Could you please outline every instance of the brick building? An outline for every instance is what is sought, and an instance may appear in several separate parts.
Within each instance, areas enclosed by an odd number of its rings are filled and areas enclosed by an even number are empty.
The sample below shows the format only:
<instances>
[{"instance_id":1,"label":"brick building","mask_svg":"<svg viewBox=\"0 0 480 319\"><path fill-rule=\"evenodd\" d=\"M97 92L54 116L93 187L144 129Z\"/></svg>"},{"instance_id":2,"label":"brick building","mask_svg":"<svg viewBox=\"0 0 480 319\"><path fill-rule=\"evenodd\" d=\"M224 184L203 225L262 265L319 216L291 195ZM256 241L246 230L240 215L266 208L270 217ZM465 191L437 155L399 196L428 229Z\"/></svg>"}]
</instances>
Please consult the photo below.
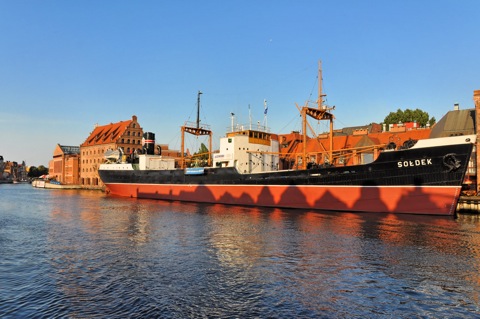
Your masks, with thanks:
<instances>
[{"instance_id":1,"label":"brick building","mask_svg":"<svg viewBox=\"0 0 480 319\"><path fill-rule=\"evenodd\" d=\"M129 154L133 152L137 149L142 149L143 130L137 121L137 117L133 115L131 120L117 122L101 126L96 125L88 137L80 146L80 184L88 187L103 186L98 174L98 168L100 164L104 162L104 154L106 150L122 148L125 154Z\"/></svg>"},{"instance_id":2,"label":"brick building","mask_svg":"<svg viewBox=\"0 0 480 319\"><path fill-rule=\"evenodd\" d=\"M53 178L63 184L74 185L79 184L79 166L80 146L68 146L57 144L54 150L53 159L49 163L49 176Z\"/></svg>"},{"instance_id":3,"label":"brick building","mask_svg":"<svg viewBox=\"0 0 480 319\"><path fill-rule=\"evenodd\" d=\"M378 156L380 150L390 143L394 143L397 148L411 140L428 139L432 130L427 128L423 129L412 128L408 130L403 130L396 132L383 132L377 128L382 127L378 125L373 130L368 127L345 128L333 132L333 146L330 144L329 133L323 133L314 138L307 137L306 145L307 159L307 163L318 165L328 164L341 165L347 165L364 164L374 161ZM303 142L302 135L298 132L291 132L293 133L279 135L281 143L280 148L281 155L280 164L281 169L287 169L298 168L302 166L303 156ZM329 158L329 151L332 150L332 159Z\"/></svg>"},{"instance_id":4,"label":"brick building","mask_svg":"<svg viewBox=\"0 0 480 319\"><path fill-rule=\"evenodd\" d=\"M480 90L475 90L473 96L474 103L475 105L476 115L475 120L476 126L475 126L477 138L477 149L480 141L480 110ZM475 159L477 160L475 161L476 167L476 176L480 176L480 165L476 164L480 162L480 151L477 151L475 155L476 155ZM480 192L480 183L476 181L476 189L478 195Z\"/></svg>"}]
</instances>

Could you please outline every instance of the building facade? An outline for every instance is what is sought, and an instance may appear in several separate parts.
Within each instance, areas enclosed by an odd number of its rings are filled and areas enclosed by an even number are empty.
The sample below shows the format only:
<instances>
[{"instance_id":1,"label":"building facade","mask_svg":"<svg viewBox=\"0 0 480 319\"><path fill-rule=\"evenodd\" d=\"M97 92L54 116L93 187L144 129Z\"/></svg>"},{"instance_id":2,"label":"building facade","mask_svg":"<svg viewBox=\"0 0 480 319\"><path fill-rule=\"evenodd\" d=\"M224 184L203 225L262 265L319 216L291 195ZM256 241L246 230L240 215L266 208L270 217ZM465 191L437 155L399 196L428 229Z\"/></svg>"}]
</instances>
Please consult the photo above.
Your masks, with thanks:
<instances>
[{"instance_id":1,"label":"building facade","mask_svg":"<svg viewBox=\"0 0 480 319\"><path fill-rule=\"evenodd\" d=\"M473 96L473 98L475 106L476 115L475 120L476 125L475 130L476 128L477 142L477 149L480 142L480 94L480 90L475 90ZM476 177L480 175L480 165L477 164L480 163L480 151L477 151L475 155L475 162L476 168L475 166ZM476 179L476 191L478 195L480 192L480 183L478 183L478 179Z\"/></svg>"},{"instance_id":2,"label":"building facade","mask_svg":"<svg viewBox=\"0 0 480 319\"><path fill-rule=\"evenodd\" d=\"M50 178L54 179L62 184L75 185L79 184L79 168L80 146L68 146L57 144L54 150L53 159L49 163L49 174Z\"/></svg>"},{"instance_id":3,"label":"building facade","mask_svg":"<svg viewBox=\"0 0 480 319\"><path fill-rule=\"evenodd\" d=\"M88 137L80 146L80 175L79 184L89 187L102 187L103 185L99 177L98 172L99 165L105 161L104 154L108 149L115 150L121 148L126 155L142 149L143 130L137 120L137 116L133 115L131 120L117 122L101 126L96 125Z\"/></svg>"}]
</instances>

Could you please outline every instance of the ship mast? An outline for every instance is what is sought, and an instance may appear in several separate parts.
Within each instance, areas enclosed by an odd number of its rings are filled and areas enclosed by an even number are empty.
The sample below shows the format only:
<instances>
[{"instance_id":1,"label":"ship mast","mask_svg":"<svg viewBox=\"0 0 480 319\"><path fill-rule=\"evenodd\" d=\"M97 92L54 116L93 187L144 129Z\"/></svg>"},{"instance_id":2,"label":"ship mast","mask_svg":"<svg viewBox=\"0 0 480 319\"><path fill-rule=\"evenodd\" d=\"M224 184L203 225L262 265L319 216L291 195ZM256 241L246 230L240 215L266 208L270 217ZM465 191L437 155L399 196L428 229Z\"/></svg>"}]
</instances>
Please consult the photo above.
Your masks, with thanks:
<instances>
[{"instance_id":1,"label":"ship mast","mask_svg":"<svg viewBox=\"0 0 480 319\"><path fill-rule=\"evenodd\" d=\"M181 127L181 160L180 167L185 169L185 154L184 150L185 146L185 132L194 135L198 136L203 135L209 135L209 146L208 161L208 165L211 166L211 162L212 140L212 131L207 128L200 127L200 95L203 94L201 91L198 91L197 98L197 112L196 127L193 127L193 125L187 125L187 123Z\"/></svg>"},{"instance_id":2,"label":"ship mast","mask_svg":"<svg viewBox=\"0 0 480 319\"><path fill-rule=\"evenodd\" d=\"M322 73L321 64L321 60L319 60L318 65L318 102L317 100L318 105L318 109L322 109L323 100L322 95Z\"/></svg>"},{"instance_id":3,"label":"ship mast","mask_svg":"<svg viewBox=\"0 0 480 319\"><path fill-rule=\"evenodd\" d=\"M203 93L200 91L198 91L197 100L197 113L196 126L197 130L199 128L200 120L200 95Z\"/></svg>"},{"instance_id":4,"label":"ship mast","mask_svg":"<svg viewBox=\"0 0 480 319\"><path fill-rule=\"evenodd\" d=\"M333 120L334 116L330 113L330 109L323 107L323 97L327 95L322 94L322 76L321 61L319 61L319 70L318 77L319 85L318 102L317 100L318 108L311 108L307 106L302 107L301 112L302 119L303 141L303 156L302 165L303 169L307 169L307 137L306 133L307 121L307 115L317 120L330 120L330 128L329 137L330 144L329 153L329 162L332 163L333 159Z\"/></svg>"},{"instance_id":5,"label":"ship mast","mask_svg":"<svg viewBox=\"0 0 480 319\"><path fill-rule=\"evenodd\" d=\"M318 99L317 103L318 105L318 109L323 109L323 98L327 95L323 94L323 87L322 89L323 84L322 69L322 64L321 60L319 60L318 67Z\"/></svg>"}]
</instances>

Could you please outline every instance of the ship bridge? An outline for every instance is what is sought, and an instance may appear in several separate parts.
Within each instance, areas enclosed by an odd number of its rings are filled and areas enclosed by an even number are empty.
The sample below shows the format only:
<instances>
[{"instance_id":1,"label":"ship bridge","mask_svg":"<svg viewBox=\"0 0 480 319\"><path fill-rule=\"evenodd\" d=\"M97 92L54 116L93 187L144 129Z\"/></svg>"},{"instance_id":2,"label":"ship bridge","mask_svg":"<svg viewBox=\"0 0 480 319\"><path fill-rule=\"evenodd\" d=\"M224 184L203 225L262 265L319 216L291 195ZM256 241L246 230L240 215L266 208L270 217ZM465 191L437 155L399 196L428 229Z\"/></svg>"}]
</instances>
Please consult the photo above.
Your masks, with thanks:
<instances>
[{"instance_id":1,"label":"ship bridge","mask_svg":"<svg viewBox=\"0 0 480 319\"><path fill-rule=\"evenodd\" d=\"M224 137L220 139L220 148L219 153L215 154L213 161L214 167L236 167L240 173L257 173L275 170L278 170L279 164L279 148L278 135L271 133L267 126L259 125L243 125L239 124L235 126L231 126Z\"/></svg>"}]
</instances>

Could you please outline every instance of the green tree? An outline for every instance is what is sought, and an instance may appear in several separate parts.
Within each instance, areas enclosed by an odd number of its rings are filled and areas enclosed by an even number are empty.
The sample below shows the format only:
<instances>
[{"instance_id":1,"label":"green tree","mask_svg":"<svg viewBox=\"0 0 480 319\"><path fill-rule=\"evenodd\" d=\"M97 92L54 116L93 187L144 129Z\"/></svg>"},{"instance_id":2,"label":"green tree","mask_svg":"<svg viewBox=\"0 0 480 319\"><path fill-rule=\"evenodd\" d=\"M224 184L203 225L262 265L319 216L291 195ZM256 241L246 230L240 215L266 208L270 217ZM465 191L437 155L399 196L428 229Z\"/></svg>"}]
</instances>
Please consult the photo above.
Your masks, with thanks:
<instances>
[{"instance_id":1,"label":"green tree","mask_svg":"<svg viewBox=\"0 0 480 319\"><path fill-rule=\"evenodd\" d=\"M42 165L38 166L40 167L30 166L27 176L33 178L38 177L42 175L46 175L49 173L49 169Z\"/></svg>"},{"instance_id":2,"label":"green tree","mask_svg":"<svg viewBox=\"0 0 480 319\"><path fill-rule=\"evenodd\" d=\"M435 124L436 121L434 117L430 118L428 113L417 108L416 110L407 109L403 112L400 108L395 112L391 112L385 117L384 122L387 126L390 124L396 124L400 122L404 123L407 122L412 122L416 121L420 127L424 127L428 123L431 125Z\"/></svg>"},{"instance_id":3,"label":"green tree","mask_svg":"<svg viewBox=\"0 0 480 319\"><path fill-rule=\"evenodd\" d=\"M203 159L208 159L208 154L209 150L208 149L205 145L204 143L201 143L199 150L194 154L199 156L196 157Z\"/></svg>"},{"instance_id":4,"label":"green tree","mask_svg":"<svg viewBox=\"0 0 480 319\"><path fill-rule=\"evenodd\" d=\"M193 163L191 163L195 166L203 166L207 165L207 161L209 157L209 151L207 147L206 147L204 143L201 143L200 147L198 151L194 153L193 158Z\"/></svg>"},{"instance_id":5,"label":"green tree","mask_svg":"<svg viewBox=\"0 0 480 319\"><path fill-rule=\"evenodd\" d=\"M38 170L40 174L39 176L43 175L47 175L49 172L49 171L48 167L46 167L42 165L41 164L38 168Z\"/></svg>"},{"instance_id":6,"label":"green tree","mask_svg":"<svg viewBox=\"0 0 480 319\"><path fill-rule=\"evenodd\" d=\"M32 178L40 176L38 173L38 168L34 166L30 166L27 176Z\"/></svg>"}]
</instances>

